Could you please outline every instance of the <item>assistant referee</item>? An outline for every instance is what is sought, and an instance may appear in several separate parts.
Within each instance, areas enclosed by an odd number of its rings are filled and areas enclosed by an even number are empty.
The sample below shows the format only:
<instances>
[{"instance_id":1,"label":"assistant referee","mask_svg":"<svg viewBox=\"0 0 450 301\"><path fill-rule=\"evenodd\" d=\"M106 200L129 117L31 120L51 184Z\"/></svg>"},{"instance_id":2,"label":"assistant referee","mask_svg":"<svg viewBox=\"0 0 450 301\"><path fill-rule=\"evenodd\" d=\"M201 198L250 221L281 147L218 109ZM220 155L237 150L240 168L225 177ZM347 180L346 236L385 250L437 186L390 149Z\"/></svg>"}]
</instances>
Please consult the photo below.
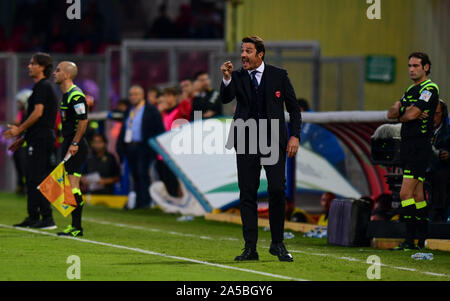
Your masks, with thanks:
<instances>
[{"instance_id":1,"label":"assistant referee","mask_svg":"<svg viewBox=\"0 0 450 301\"><path fill-rule=\"evenodd\" d=\"M78 69L75 63L64 61L59 64L54 72L55 83L59 85L63 93L60 109L62 124L62 134L64 138L62 146L62 153L67 157L70 153L71 157L65 164L65 167L77 205L76 209L72 213L72 223L63 231L57 235L77 237L83 236L83 231L81 221L82 209L84 205L80 188L80 180L83 167L88 155L88 144L84 136L88 125L86 97L80 88L77 87L73 82L78 73Z\"/></svg>"},{"instance_id":2,"label":"assistant referee","mask_svg":"<svg viewBox=\"0 0 450 301\"><path fill-rule=\"evenodd\" d=\"M415 250L424 248L428 225L428 213L427 202L424 195L425 172L431 161L432 153L431 138L433 134L433 120L439 100L439 87L427 78L431 70L431 62L427 54L419 52L414 52L409 57L409 74L414 83L405 92L401 100L396 102L388 112L388 118L397 118L402 123L401 136L400 154L403 165L403 179L400 193L401 205L401 217L406 225L406 240L393 250ZM418 245L414 245L414 238L418 238Z\"/></svg>"}]
</instances>

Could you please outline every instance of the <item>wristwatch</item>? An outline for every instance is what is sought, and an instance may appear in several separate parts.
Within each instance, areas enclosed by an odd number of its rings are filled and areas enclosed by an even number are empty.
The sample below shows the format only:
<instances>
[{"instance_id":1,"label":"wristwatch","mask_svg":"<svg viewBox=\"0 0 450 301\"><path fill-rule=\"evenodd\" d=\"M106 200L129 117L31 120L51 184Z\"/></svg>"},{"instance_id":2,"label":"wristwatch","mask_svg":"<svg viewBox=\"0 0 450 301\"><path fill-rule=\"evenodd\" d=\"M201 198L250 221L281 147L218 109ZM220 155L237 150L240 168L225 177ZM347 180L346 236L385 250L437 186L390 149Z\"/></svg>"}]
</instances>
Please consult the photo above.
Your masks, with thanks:
<instances>
[{"instance_id":1,"label":"wristwatch","mask_svg":"<svg viewBox=\"0 0 450 301\"><path fill-rule=\"evenodd\" d=\"M71 145L75 146L78 146L78 143L74 141L73 142L72 140Z\"/></svg>"}]
</instances>

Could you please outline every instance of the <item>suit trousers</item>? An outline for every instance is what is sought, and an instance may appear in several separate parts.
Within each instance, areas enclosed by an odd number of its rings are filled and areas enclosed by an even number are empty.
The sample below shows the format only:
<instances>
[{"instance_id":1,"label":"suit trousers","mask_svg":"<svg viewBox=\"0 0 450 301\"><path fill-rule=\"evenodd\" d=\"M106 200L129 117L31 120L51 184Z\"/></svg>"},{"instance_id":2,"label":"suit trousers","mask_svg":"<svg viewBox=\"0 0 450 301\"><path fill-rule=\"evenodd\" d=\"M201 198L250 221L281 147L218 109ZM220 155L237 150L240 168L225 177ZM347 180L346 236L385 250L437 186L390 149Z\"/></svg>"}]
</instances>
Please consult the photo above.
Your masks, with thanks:
<instances>
[{"instance_id":1,"label":"suit trousers","mask_svg":"<svg viewBox=\"0 0 450 301\"><path fill-rule=\"evenodd\" d=\"M143 208L150 205L151 199L149 192L150 182L149 168L154 158L148 152L144 143L131 143L126 144L125 153L129 166L131 175L133 180L133 184L134 190L136 194L136 208Z\"/></svg>"},{"instance_id":2,"label":"suit trousers","mask_svg":"<svg viewBox=\"0 0 450 301\"><path fill-rule=\"evenodd\" d=\"M261 166L261 154L237 154L238 185L240 190L240 204L241 216L243 227L243 235L246 247L256 248L258 236L258 230L257 195L260 184L260 176L261 168L264 167L266 174L268 183L269 207L269 217L272 243L280 243L283 241L286 204L285 190L286 188L286 176L285 172L286 160L286 150L280 148L279 154L280 154L277 164Z\"/></svg>"}]
</instances>

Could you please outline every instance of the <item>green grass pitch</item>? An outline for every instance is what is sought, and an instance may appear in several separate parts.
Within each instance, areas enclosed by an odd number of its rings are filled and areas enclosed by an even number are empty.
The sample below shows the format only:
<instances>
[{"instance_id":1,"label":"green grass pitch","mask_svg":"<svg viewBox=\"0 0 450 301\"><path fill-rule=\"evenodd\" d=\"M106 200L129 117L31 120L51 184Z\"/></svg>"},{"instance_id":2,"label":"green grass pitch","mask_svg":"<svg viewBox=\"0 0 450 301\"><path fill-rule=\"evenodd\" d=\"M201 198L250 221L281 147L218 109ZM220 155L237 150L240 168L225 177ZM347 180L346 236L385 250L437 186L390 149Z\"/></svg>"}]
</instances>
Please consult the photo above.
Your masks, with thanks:
<instances>
[{"instance_id":1,"label":"green grass pitch","mask_svg":"<svg viewBox=\"0 0 450 301\"><path fill-rule=\"evenodd\" d=\"M434 255L434 261L417 261L411 258L412 252L398 252L368 248L351 248L327 245L326 239L305 238L301 233L294 233L295 237L284 242L296 261L292 263L279 262L277 258L269 254L270 233L260 228L258 250L261 259L256 262L236 263L233 258L243 249L241 226L209 221L199 217L190 222L177 222L177 215L167 215L156 209L148 210L125 211L103 207L86 206L83 213L84 236L80 239L61 238L53 235L71 222L71 218L64 219L57 211L53 211L58 230L27 231L11 228L12 224L20 222L26 217L26 199L12 194L0 192L0 281L17 280L48 280L67 281L68 257L74 254L80 258L80 276L82 281L98 280L103 281L242 281L313 280L334 281L377 281L367 279L367 270L371 265L366 262L369 256L376 255L381 259L380 276L382 281L407 281L411 280L440 281L450 281L450 252L431 251Z\"/></svg>"}]
</instances>

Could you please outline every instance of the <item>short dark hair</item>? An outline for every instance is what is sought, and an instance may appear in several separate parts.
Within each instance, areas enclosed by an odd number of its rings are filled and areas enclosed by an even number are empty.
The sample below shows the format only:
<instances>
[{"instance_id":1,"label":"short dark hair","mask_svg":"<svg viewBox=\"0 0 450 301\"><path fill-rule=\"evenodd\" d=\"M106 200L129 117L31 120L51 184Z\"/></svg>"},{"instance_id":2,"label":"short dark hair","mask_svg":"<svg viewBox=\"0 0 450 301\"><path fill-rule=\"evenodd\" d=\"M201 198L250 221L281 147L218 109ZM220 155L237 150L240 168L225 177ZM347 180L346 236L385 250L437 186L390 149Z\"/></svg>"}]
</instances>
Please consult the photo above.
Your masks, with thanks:
<instances>
[{"instance_id":1,"label":"short dark hair","mask_svg":"<svg viewBox=\"0 0 450 301\"><path fill-rule=\"evenodd\" d=\"M194 76L194 79L197 80L199 76L204 75L204 74L209 75L208 72L204 71L205 70L201 70L197 72L196 72Z\"/></svg>"},{"instance_id":2,"label":"short dark hair","mask_svg":"<svg viewBox=\"0 0 450 301\"><path fill-rule=\"evenodd\" d=\"M45 77L47 78L51 77L53 69L53 61L50 55L46 53L39 52L35 54L34 54L32 58L37 64L44 67L44 71L43 72Z\"/></svg>"},{"instance_id":3,"label":"short dark hair","mask_svg":"<svg viewBox=\"0 0 450 301\"><path fill-rule=\"evenodd\" d=\"M168 94L176 96L180 95L180 92L178 88L176 87L168 87L163 90L163 94Z\"/></svg>"},{"instance_id":4,"label":"short dark hair","mask_svg":"<svg viewBox=\"0 0 450 301\"><path fill-rule=\"evenodd\" d=\"M150 86L147 91L147 93L153 91L157 93L159 96L160 92L160 89L156 86Z\"/></svg>"},{"instance_id":5,"label":"short dark hair","mask_svg":"<svg viewBox=\"0 0 450 301\"><path fill-rule=\"evenodd\" d=\"M251 43L255 45L256 51L258 53L263 52L264 54L262 59L264 60L265 52L265 47L263 39L257 36L247 36L242 39L242 43Z\"/></svg>"},{"instance_id":6,"label":"short dark hair","mask_svg":"<svg viewBox=\"0 0 450 301\"><path fill-rule=\"evenodd\" d=\"M448 121L449 116L448 115L448 107L446 103L441 99L440 98L439 102L441 106L441 112L442 110L441 119L441 123L447 123Z\"/></svg>"},{"instance_id":7,"label":"short dark hair","mask_svg":"<svg viewBox=\"0 0 450 301\"><path fill-rule=\"evenodd\" d=\"M309 104L307 100L303 98L301 98L297 99L297 100L299 104L300 108L302 108L306 111L309 111L310 109L310 108Z\"/></svg>"},{"instance_id":8,"label":"short dark hair","mask_svg":"<svg viewBox=\"0 0 450 301\"><path fill-rule=\"evenodd\" d=\"M185 81L189 81L192 82L193 81L192 77L186 76L184 77L182 77L180 81L181 82Z\"/></svg>"},{"instance_id":9,"label":"short dark hair","mask_svg":"<svg viewBox=\"0 0 450 301\"><path fill-rule=\"evenodd\" d=\"M119 99L117 103L117 105L122 104L127 106L128 108L130 105L130 100L129 102L128 98L121 98L123 99Z\"/></svg>"},{"instance_id":10,"label":"short dark hair","mask_svg":"<svg viewBox=\"0 0 450 301\"><path fill-rule=\"evenodd\" d=\"M409 55L408 59L410 59L413 57L421 60L421 63L423 67L428 64L429 65L429 69L426 73L426 75L429 75L431 72L431 65L432 65L428 55L426 53L420 52L414 52Z\"/></svg>"},{"instance_id":11,"label":"short dark hair","mask_svg":"<svg viewBox=\"0 0 450 301\"><path fill-rule=\"evenodd\" d=\"M108 140L106 136L102 133L97 133L93 134L93 135L91 140L92 142L95 137L100 137L106 145L107 143L108 145Z\"/></svg>"}]
</instances>

